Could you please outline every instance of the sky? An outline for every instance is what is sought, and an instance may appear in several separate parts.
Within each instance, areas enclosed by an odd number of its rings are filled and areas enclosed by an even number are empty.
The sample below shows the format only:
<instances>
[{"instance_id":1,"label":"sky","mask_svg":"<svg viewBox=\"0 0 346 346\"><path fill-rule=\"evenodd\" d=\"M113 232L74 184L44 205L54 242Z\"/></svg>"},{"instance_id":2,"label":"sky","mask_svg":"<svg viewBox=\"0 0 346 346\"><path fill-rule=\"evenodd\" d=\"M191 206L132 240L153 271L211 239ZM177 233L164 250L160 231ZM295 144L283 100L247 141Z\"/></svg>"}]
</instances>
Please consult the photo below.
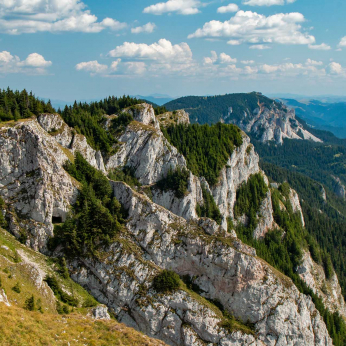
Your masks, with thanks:
<instances>
[{"instance_id":1,"label":"sky","mask_svg":"<svg viewBox=\"0 0 346 346\"><path fill-rule=\"evenodd\" d=\"M342 0L187 0L89 0L0 0L0 88L25 89L32 91L39 97L66 101L99 99L111 95L148 95L158 93L176 97L190 95L210 95L257 91L267 94L286 93L309 95L346 95L346 2Z\"/></svg>"}]
</instances>

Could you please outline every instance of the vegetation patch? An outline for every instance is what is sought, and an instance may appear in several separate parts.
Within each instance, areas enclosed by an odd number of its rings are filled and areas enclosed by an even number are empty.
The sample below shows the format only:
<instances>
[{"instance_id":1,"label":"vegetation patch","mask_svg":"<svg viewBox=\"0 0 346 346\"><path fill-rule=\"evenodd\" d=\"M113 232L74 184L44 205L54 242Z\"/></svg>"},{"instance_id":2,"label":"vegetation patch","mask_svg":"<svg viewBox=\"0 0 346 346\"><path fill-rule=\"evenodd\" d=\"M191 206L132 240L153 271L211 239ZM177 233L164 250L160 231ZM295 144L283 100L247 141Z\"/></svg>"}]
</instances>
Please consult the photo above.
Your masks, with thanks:
<instances>
[{"instance_id":1,"label":"vegetation patch","mask_svg":"<svg viewBox=\"0 0 346 346\"><path fill-rule=\"evenodd\" d=\"M248 216L249 221L248 229L256 229L258 222L257 214L264 199L268 192L268 188L264 180L263 176L259 173L256 174L251 175L247 182L244 182L238 190L236 202L234 208L234 214L236 218L244 215Z\"/></svg>"},{"instance_id":2,"label":"vegetation patch","mask_svg":"<svg viewBox=\"0 0 346 346\"><path fill-rule=\"evenodd\" d=\"M188 125L182 124L166 128L162 128L162 131L169 142L178 149L178 151L187 159L187 167L198 177L204 176L209 183L214 186L217 182L221 171L226 164L235 147L239 147L243 141L240 129L233 125L227 125L219 123L211 126L205 125Z\"/></svg>"},{"instance_id":3,"label":"vegetation patch","mask_svg":"<svg viewBox=\"0 0 346 346\"><path fill-rule=\"evenodd\" d=\"M204 202L202 205L197 205L196 210L198 216L201 217L207 217L214 220L215 221L220 225L222 221L222 217L219 209L215 202L215 201L211 193L207 191L203 186L202 190Z\"/></svg>"},{"instance_id":4,"label":"vegetation patch","mask_svg":"<svg viewBox=\"0 0 346 346\"><path fill-rule=\"evenodd\" d=\"M136 187L141 187L141 184L135 176L135 170L131 167L125 166L125 167L113 169L108 175L108 179L115 181L120 181L124 182L133 188Z\"/></svg>"},{"instance_id":5,"label":"vegetation patch","mask_svg":"<svg viewBox=\"0 0 346 346\"><path fill-rule=\"evenodd\" d=\"M170 167L165 178L161 179L156 186L160 189L164 191L170 190L175 192L175 197L182 198L188 194L188 179L190 175L189 171L183 167L178 166L174 169Z\"/></svg>"},{"instance_id":6,"label":"vegetation patch","mask_svg":"<svg viewBox=\"0 0 346 346\"><path fill-rule=\"evenodd\" d=\"M181 284L181 281L179 275L172 271L168 270L163 270L161 273L156 276L155 277L153 281L153 287L157 292L164 293L172 293L179 289Z\"/></svg>"},{"instance_id":7,"label":"vegetation patch","mask_svg":"<svg viewBox=\"0 0 346 346\"><path fill-rule=\"evenodd\" d=\"M99 171L91 166L83 157L80 153L76 153L74 164L70 162L66 163L65 168L67 172L82 184L82 188L71 214L63 225L55 225L55 235L50 242L50 248L55 249L60 243L64 248L67 256L91 256L97 254L97 249L101 246L108 245L114 239L121 229L124 222L125 212L118 200L113 195L113 191L107 178Z\"/></svg>"},{"instance_id":8,"label":"vegetation patch","mask_svg":"<svg viewBox=\"0 0 346 346\"><path fill-rule=\"evenodd\" d=\"M0 90L0 122L23 119L30 118L33 116L37 116L42 113L54 113L55 111L52 106L50 101L46 102L36 98L32 92L28 93L25 89L22 91L13 91L9 88Z\"/></svg>"}]
</instances>

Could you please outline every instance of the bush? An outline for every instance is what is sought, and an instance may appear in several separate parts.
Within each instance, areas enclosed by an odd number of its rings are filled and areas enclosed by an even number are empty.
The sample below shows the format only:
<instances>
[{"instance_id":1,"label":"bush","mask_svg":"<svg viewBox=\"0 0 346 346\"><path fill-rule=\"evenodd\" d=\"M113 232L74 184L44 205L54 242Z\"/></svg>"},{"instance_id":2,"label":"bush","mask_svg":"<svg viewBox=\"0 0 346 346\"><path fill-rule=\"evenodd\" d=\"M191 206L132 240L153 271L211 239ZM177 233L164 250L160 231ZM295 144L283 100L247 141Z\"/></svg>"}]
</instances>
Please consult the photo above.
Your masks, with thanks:
<instances>
[{"instance_id":1,"label":"bush","mask_svg":"<svg viewBox=\"0 0 346 346\"><path fill-rule=\"evenodd\" d=\"M95 299L94 299L90 297L88 297L83 303L83 308L88 308L97 306L98 304Z\"/></svg>"},{"instance_id":2,"label":"bush","mask_svg":"<svg viewBox=\"0 0 346 346\"><path fill-rule=\"evenodd\" d=\"M61 301L71 306L77 307L78 305L78 300L75 298L70 296L62 290L56 278L52 276L48 276L44 279L48 285L52 290L55 296Z\"/></svg>"},{"instance_id":3,"label":"bush","mask_svg":"<svg viewBox=\"0 0 346 346\"><path fill-rule=\"evenodd\" d=\"M164 270L154 278L153 285L154 289L158 292L167 293L171 293L179 289L180 287L180 279L179 275L172 271L168 270Z\"/></svg>"},{"instance_id":4,"label":"bush","mask_svg":"<svg viewBox=\"0 0 346 346\"><path fill-rule=\"evenodd\" d=\"M33 295L32 296L26 299L24 308L29 311L34 311L35 309L35 299Z\"/></svg>"},{"instance_id":5,"label":"bush","mask_svg":"<svg viewBox=\"0 0 346 346\"><path fill-rule=\"evenodd\" d=\"M13 287L12 288L13 291L19 294L20 292L21 294L21 289L18 282L17 282L15 286Z\"/></svg>"}]
</instances>

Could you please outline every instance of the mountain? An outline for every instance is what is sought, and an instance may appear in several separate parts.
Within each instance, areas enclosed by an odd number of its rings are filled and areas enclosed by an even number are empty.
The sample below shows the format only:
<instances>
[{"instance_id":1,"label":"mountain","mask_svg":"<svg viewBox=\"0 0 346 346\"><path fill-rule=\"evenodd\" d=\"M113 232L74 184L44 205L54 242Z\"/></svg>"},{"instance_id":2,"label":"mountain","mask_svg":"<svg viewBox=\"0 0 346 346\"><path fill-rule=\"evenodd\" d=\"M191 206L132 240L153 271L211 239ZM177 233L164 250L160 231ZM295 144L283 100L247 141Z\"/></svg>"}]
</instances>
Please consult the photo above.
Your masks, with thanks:
<instances>
[{"instance_id":1,"label":"mountain","mask_svg":"<svg viewBox=\"0 0 346 346\"><path fill-rule=\"evenodd\" d=\"M296 114L310 124L318 129L326 130L331 132L337 136L341 138L346 138L346 102L342 102L328 103L316 100L303 100L299 101L292 99L280 99L289 107L295 109Z\"/></svg>"},{"instance_id":2,"label":"mountain","mask_svg":"<svg viewBox=\"0 0 346 346\"><path fill-rule=\"evenodd\" d=\"M247 133L250 134L262 142L274 141L279 144L282 144L284 138L305 139L320 142L322 141L312 134L299 123L295 117L295 113L281 103L277 102L266 97L259 93L253 92L246 94L233 94L209 97L199 97L191 96L178 99L165 104L166 108L171 111L179 109L184 109L190 116L190 121L202 124L212 124L220 121L224 123L232 123L238 126Z\"/></svg>"},{"instance_id":3,"label":"mountain","mask_svg":"<svg viewBox=\"0 0 346 346\"><path fill-rule=\"evenodd\" d=\"M12 233L23 245L18 245L50 263L56 264L55 280L46 280L55 291L60 305L75 304L74 289L65 291L64 277L83 288L100 304L104 304L103 313L108 313L124 324L171 345L273 345L343 345L346 338L346 328L342 316L346 316L345 301L331 258L336 247L324 248L330 237L320 239L311 226L309 214L304 214L299 196L286 182L270 180L260 167L260 159L249 137L235 125L225 124L206 125L190 124L188 115L182 110L156 114L152 106L128 97L108 99L90 104L81 104L57 114L47 105L23 93L3 96L21 105L14 120L0 122L1 167L0 172L0 222L5 234ZM6 118L13 116L12 110L2 108L0 115ZM17 258L10 243L6 245L13 259ZM57 304L52 306L52 313L58 313ZM36 312L28 312L30 317L37 318ZM41 299L42 308L49 304ZM344 259L344 252L338 257Z\"/></svg>"}]
</instances>

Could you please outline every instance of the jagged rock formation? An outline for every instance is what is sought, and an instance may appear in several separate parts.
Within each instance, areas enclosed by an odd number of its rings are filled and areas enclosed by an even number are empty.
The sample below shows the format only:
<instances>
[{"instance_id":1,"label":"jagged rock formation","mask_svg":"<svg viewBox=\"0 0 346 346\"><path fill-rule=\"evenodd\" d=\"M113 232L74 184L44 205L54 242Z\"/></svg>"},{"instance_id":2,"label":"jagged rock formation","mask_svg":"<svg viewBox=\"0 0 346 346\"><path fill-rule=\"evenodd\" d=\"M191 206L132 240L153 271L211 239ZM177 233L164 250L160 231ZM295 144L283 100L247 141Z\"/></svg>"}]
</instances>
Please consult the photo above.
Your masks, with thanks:
<instances>
[{"instance_id":1,"label":"jagged rock formation","mask_svg":"<svg viewBox=\"0 0 346 346\"><path fill-rule=\"evenodd\" d=\"M346 199L346 188L342 183L340 179L340 178L333 176L332 177L335 182L335 184L334 191L337 196L341 198Z\"/></svg>"},{"instance_id":2,"label":"jagged rock formation","mask_svg":"<svg viewBox=\"0 0 346 346\"><path fill-rule=\"evenodd\" d=\"M331 279L327 280L324 270L322 266L314 262L309 252L305 251L303 257L302 264L298 267L297 272L306 284L312 289L314 293L321 297L325 305L330 311L334 312L338 311L342 316L346 317L346 307L344 299L343 300L339 282L337 276L334 271Z\"/></svg>"},{"instance_id":3,"label":"jagged rock formation","mask_svg":"<svg viewBox=\"0 0 346 346\"><path fill-rule=\"evenodd\" d=\"M246 132L252 134L262 142L274 141L279 144L283 144L283 139L287 138L292 139L311 140L315 142L323 142L321 140L306 130L304 128L295 117L295 111L284 106L282 110L275 107L269 109L258 103L259 107L252 112L248 108L244 113L243 117L240 119L236 119L232 118L232 107L230 107L228 115L223 118L224 121L233 123L241 128Z\"/></svg>"},{"instance_id":4,"label":"jagged rock formation","mask_svg":"<svg viewBox=\"0 0 346 346\"><path fill-rule=\"evenodd\" d=\"M325 325L310 298L301 294L290 280L256 256L256 251L238 240L234 232L227 233L227 218L232 216L237 190L252 174L261 173L258 165L259 159L248 137L243 133L243 144L234 151L215 186L209 186L205 180L190 173L187 196L179 200L170 192L157 191L153 185L166 175L169 168L179 166L186 167L186 159L165 138L160 129L160 124L151 106L145 104L124 110L131 113L135 119L118 138L120 145L115 155L105 159L88 145L85 137L75 134L58 115L41 115L38 120L21 121L14 125L0 127L0 144L4 149L0 154L0 194L8 205L6 217L10 222L12 232L19 238L23 229L28 235L27 245L47 253L47 241L53 233L53 220L63 221L77 196L78 184L63 169L64 162L72 157L72 153L80 151L93 167L106 171L127 165L133 168L136 176L145 187L136 191L122 182L111 182L115 196L129 212L126 228L115 242L105 249L99 258L77 258L69 263L73 279L85 287L101 302L113 311L118 320L172 345L316 345L333 345ZM183 288L172 294L157 294L151 286L152 279L162 269L171 269L181 275L189 275L194 284L200 288L200 295ZM203 203L202 184L213 196L223 216L221 227L211 220L196 217L196 205ZM219 302L228 311L243 322L249 321L255 325L255 335L239 325L239 330L230 332L222 324L224 317L219 309L204 298ZM258 238L263 237L268 230L275 227L269 191L261 206L259 227L255 232ZM290 201L297 212L300 207L298 197L291 190ZM151 200L145 191L151 189Z\"/></svg>"}]
</instances>

